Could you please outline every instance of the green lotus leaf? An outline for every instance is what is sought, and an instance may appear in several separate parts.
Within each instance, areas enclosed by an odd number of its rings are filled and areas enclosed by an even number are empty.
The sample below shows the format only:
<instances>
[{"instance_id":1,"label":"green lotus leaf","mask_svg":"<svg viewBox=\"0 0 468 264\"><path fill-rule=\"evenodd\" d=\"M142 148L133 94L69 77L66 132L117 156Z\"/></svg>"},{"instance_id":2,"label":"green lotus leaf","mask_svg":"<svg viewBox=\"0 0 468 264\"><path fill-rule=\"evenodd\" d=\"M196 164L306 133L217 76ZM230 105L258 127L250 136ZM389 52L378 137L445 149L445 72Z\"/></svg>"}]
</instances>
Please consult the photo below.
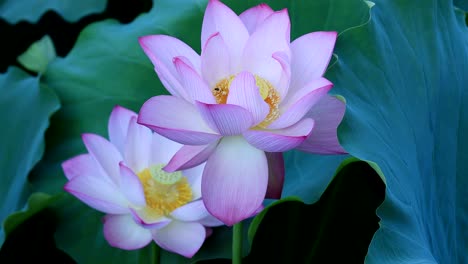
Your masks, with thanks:
<instances>
[{"instance_id":1,"label":"green lotus leaf","mask_svg":"<svg viewBox=\"0 0 468 264\"><path fill-rule=\"evenodd\" d=\"M38 21L42 15L49 10L53 10L62 16L66 20L72 22L79 20L82 17L87 15L104 11L107 1L105 0L82 0L78 1L70 0L49 0L45 1L31 0L23 0L19 1L15 0L0 0L0 17L11 24L15 24L23 20L29 22L34 23Z\"/></svg>"},{"instance_id":2,"label":"green lotus leaf","mask_svg":"<svg viewBox=\"0 0 468 264\"><path fill-rule=\"evenodd\" d=\"M35 42L22 54L17 58L18 62L27 69L39 73L44 73L46 70L48 65L52 60L56 58L56 54L54 46L51 38L47 35Z\"/></svg>"},{"instance_id":3,"label":"green lotus leaf","mask_svg":"<svg viewBox=\"0 0 468 264\"><path fill-rule=\"evenodd\" d=\"M339 132L340 141L349 153L363 160L375 162L381 170L386 186L386 199L377 212L381 219L380 226L370 245L366 263L467 263L468 241L468 157L466 132L468 128L468 95L466 87L468 80L468 32L465 23L465 14L454 7L451 1L390 1L378 0L372 10L372 19L367 25L343 33L338 40L336 51L338 60L326 75L335 85L334 92L346 97L347 111Z\"/></svg>"},{"instance_id":4,"label":"green lotus leaf","mask_svg":"<svg viewBox=\"0 0 468 264\"><path fill-rule=\"evenodd\" d=\"M30 185L27 180L28 175L37 162L41 159L44 149L44 134L49 124L49 118L59 107L59 102L54 92L46 86L40 86L38 78L29 75L20 69L11 67L5 74L0 75L0 113L0 121L2 125L0 140L1 149L0 156L0 167L2 172L0 178L0 199L2 203L0 210L0 219L2 226L0 233L0 245L4 243L7 216L23 208L31 191ZM11 224L7 231L11 231L13 227Z\"/></svg>"}]
</instances>

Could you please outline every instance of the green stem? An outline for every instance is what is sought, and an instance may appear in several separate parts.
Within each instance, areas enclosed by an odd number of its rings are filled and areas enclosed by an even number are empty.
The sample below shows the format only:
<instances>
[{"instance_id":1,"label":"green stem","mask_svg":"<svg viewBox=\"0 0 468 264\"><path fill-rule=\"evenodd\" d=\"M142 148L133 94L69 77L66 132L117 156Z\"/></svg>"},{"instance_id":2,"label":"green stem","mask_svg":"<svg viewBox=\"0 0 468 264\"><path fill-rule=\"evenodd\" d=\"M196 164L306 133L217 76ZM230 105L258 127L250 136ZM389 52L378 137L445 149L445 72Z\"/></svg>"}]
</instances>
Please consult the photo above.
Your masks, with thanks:
<instances>
[{"instance_id":1,"label":"green stem","mask_svg":"<svg viewBox=\"0 0 468 264\"><path fill-rule=\"evenodd\" d=\"M152 263L156 264L159 264L160 262L160 253L161 249L160 248L156 243L151 243L154 245L153 248L153 256L154 262Z\"/></svg>"},{"instance_id":2,"label":"green stem","mask_svg":"<svg viewBox=\"0 0 468 264\"><path fill-rule=\"evenodd\" d=\"M233 231L232 250L232 263L235 264L241 264L242 262L242 222L239 222L233 226Z\"/></svg>"}]
</instances>

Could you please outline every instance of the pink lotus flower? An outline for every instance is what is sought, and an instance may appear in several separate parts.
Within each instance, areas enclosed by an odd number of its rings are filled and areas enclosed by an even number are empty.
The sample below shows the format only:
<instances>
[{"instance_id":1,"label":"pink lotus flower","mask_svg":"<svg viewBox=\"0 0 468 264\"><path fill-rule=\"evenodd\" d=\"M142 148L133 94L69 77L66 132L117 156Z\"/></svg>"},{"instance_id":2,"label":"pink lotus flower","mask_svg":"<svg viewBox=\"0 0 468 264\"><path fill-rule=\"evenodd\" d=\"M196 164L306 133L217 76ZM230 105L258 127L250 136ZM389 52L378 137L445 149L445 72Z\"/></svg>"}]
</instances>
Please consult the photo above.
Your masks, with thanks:
<instances>
[{"instance_id":1,"label":"pink lotus flower","mask_svg":"<svg viewBox=\"0 0 468 264\"><path fill-rule=\"evenodd\" d=\"M188 168L207 161L202 178L202 191L204 202L209 212L227 224L231 225L248 217L261 205L267 191L268 174L276 174L276 185L272 193L280 194L282 185L282 166L268 161L277 160L282 162L280 153L295 148L305 151L326 154L336 154L345 153L337 139L336 129L344 114L345 107L343 103L327 94L333 83L322 77L330 60L337 36L336 32L316 32L304 35L290 43L290 20L286 9L276 12L264 3L250 9L237 16L233 11L217 0L210 0L206 9L203 22L201 40L202 51L200 55L178 39L163 35L142 36L139 41L144 51L151 60L160 79L172 96L156 96L147 101L141 108L138 122L147 126L163 136L186 145L176 154L164 170L171 171ZM279 167L278 171L268 171L275 166Z\"/></svg>"},{"instance_id":2,"label":"pink lotus flower","mask_svg":"<svg viewBox=\"0 0 468 264\"><path fill-rule=\"evenodd\" d=\"M181 145L167 139L136 123L137 115L133 112L117 105L111 113L108 126L110 142L101 136L94 134L83 134L83 141L89 153L80 155L66 161L61 165L69 182L64 186L67 191L88 205L107 214L104 218L104 236L112 246L129 250L141 248L154 240L160 247L187 257L192 257L202 245L206 236L212 230L204 226L215 226L223 224L209 214L201 199L201 176L204 165L173 173L168 173L162 170Z\"/></svg>"}]
</instances>

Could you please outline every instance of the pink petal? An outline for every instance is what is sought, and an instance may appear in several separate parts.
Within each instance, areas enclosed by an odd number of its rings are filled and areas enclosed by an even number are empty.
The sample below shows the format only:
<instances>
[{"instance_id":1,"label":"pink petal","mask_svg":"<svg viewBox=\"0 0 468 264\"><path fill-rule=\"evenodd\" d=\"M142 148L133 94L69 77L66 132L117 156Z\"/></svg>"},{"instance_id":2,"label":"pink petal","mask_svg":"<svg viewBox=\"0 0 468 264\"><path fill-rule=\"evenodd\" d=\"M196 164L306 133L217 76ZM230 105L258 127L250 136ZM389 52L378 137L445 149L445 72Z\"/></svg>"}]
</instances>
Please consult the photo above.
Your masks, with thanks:
<instances>
[{"instance_id":1,"label":"pink petal","mask_svg":"<svg viewBox=\"0 0 468 264\"><path fill-rule=\"evenodd\" d=\"M176 57L174 60L174 64L178 73L179 73L179 77L184 88L187 93L188 97L190 98L192 103L195 101L200 101L206 103L214 103L216 102L212 93L209 87L196 71L188 65L180 58Z\"/></svg>"},{"instance_id":2,"label":"pink petal","mask_svg":"<svg viewBox=\"0 0 468 264\"><path fill-rule=\"evenodd\" d=\"M281 197L284 181L285 170L283 154L280 152L266 152L266 155L268 163L268 169L269 175L268 182L268 186L266 194L266 198L275 199L280 199Z\"/></svg>"},{"instance_id":3,"label":"pink petal","mask_svg":"<svg viewBox=\"0 0 468 264\"><path fill-rule=\"evenodd\" d=\"M152 236L151 231L140 226L135 223L130 215L106 215L104 219L104 236L105 238L111 246L127 250L133 250L142 248L151 242Z\"/></svg>"},{"instance_id":4,"label":"pink petal","mask_svg":"<svg viewBox=\"0 0 468 264\"><path fill-rule=\"evenodd\" d=\"M250 34L251 34L255 31L258 26L262 24L265 19L274 12L267 4L262 3L245 11L239 15L240 18L244 24Z\"/></svg>"},{"instance_id":5,"label":"pink petal","mask_svg":"<svg viewBox=\"0 0 468 264\"><path fill-rule=\"evenodd\" d=\"M290 59L290 50L289 46L290 42L290 23L288 14L286 8L284 10L271 14L257 29L250 37L247 43L242 57L244 69L245 69L267 80L276 87L280 81L282 74L282 66L271 56L277 52L284 52Z\"/></svg>"},{"instance_id":6,"label":"pink petal","mask_svg":"<svg viewBox=\"0 0 468 264\"><path fill-rule=\"evenodd\" d=\"M194 146L188 145L184 145L172 158L169 162L163 169L168 172L173 172L178 170L182 170L194 167L206 161L211 154L214 150L217 145L217 141L207 145Z\"/></svg>"},{"instance_id":7,"label":"pink petal","mask_svg":"<svg viewBox=\"0 0 468 264\"><path fill-rule=\"evenodd\" d=\"M146 228L154 229L158 229L163 228L169 224L172 220L168 218L163 216L155 218L148 215L145 209L146 208L140 209L138 209L130 208L130 212L134 221L139 225Z\"/></svg>"},{"instance_id":8,"label":"pink petal","mask_svg":"<svg viewBox=\"0 0 468 264\"><path fill-rule=\"evenodd\" d=\"M282 72L278 82L275 86L275 88L279 94L280 96L280 100L286 96L287 95L290 83L291 75L291 70L290 63L288 55L284 52L280 51L281 52L275 52L272 56L272 58L276 60L281 66Z\"/></svg>"},{"instance_id":9,"label":"pink petal","mask_svg":"<svg viewBox=\"0 0 468 264\"><path fill-rule=\"evenodd\" d=\"M129 124L132 117L137 117L136 113L123 107L117 105L113 109L110 116L108 124L108 129L109 139L112 144L118 149L120 153L124 153L124 146Z\"/></svg>"},{"instance_id":10,"label":"pink petal","mask_svg":"<svg viewBox=\"0 0 468 264\"><path fill-rule=\"evenodd\" d=\"M117 214L128 213L128 202L117 187L106 179L101 177L97 177L93 175L82 175L78 177L75 177L65 184L64 189L79 199L86 204L95 209L106 213Z\"/></svg>"},{"instance_id":11,"label":"pink petal","mask_svg":"<svg viewBox=\"0 0 468 264\"><path fill-rule=\"evenodd\" d=\"M138 119L138 123L147 126L163 136L182 144L195 145L204 145L219 139L221 136L208 127L195 106L182 99L172 96L156 96L151 98L142 105Z\"/></svg>"},{"instance_id":12,"label":"pink petal","mask_svg":"<svg viewBox=\"0 0 468 264\"><path fill-rule=\"evenodd\" d=\"M304 87L304 88L297 91L286 98L284 104L280 104L280 111L281 113L278 119L277 119L268 126L269 129L277 129L286 127L290 126L294 124L304 117L304 116L311 108L315 104L322 98L326 95L328 91L332 88L333 84L324 78L320 77L320 78L313 81Z\"/></svg>"},{"instance_id":13,"label":"pink petal","mask_svg":"<svg viewBox=\"0 0 468 264\"><path fill-rule=\"evenodd\" d=\"M139 42L145 53L150 58L161 81L168 91L173 95L190 100L180 80L176 69L173 63L173 59L176 57L185 57L199 74L200 72L200 57L193 49L178 39L164 35L152 35L150 36L140 37Z\"/></svg>"},{"instance_id":14,"label":"pink petal","mask_svg":"<svg viewBox=\"0 0 468 264\"><path fill-rule=\"evenodd\" d=\"M326 95L315 105L312 108L306 116L315 119L315 125L314 129L308 138L300 145L297 148L304 151L322 154L343 154L347 153L340 145L337 136L337 128L344 115L346 107L344 103L338 99L332 96Z\"/></svg>"},{"instance_id":15,"label":"pink petal","mask_svg":"<svg viewBox=\"0 0 468 264\"><path fill-rule=\"evenodd\" d=\"M143 187L138 177L131 169L127 167L121 162L120 164L121 184L120 189L127 199L133 205L138 207L142 207L146 206L145 196Z\"/></svg>"},{"instance_id":16,"label":"pink petal","mask_svg":"<svg viewBox=\"0 0 468 264\"><path fill-rule=\"evenodd\" d=\"M167 164L176 153L183 145L174 141L168 139L156 133L152 133L151 151L151 155L149 165L162 164Z\"/></svg>"},{"instance_id":17,"label":"pink petal","mask_svg":"<svg viewBox=\"0 0 468 264\"><path fill-rule=\"evenodd\" d=\"M256 125L261 122L265 119L269 112L269 105L264 101L256 84L255 77L248 72L240 72L235 78L232 82L230 86L230 91L227 99L227 103L237 105L249 111L254 119L254 123L251 125Z\"/></svg>"},{"instance_id":18,"label":"pink petal","mask_svg":"<svg viewBox=\"0 0 468 264\"><path fill-rule=\"evenodd\" d=\"M246 140L251 144L257 148L269 152L283 152L294 148L298 146L305 140L312 130L314 126L314 120L306 118L289 127L281 129L275 130L249 130L243 133Z\"/></svg>"},{"instance_id":19,"label":"pink petal","mask_svg":"<svg viewBox=\"0 0 468 264\"><path fill-rule=\"evenodd\" d=\"M201 65L203 78L207 81L209 87L214 88L219 81L228 77L235 72L231 71L229 51L227 46L222 37L219 33L216 33L208 39L206 44L201 55Z\"/></svg>"},{"instance_id":20,"label":"pink petal","mask_svg":"<svg viewBox=\"0 0 468 264\"><path fill-rule=\"evenodd\" d=\"M195 222L190 222L172 221L169 225L164 228L160 229L152 230L154 240L160 247L164 249L184 256L190 258L199 250L204 241L206 236L206 232L204 227L200 224Z\"/></svg>"},{"instance_id":21,"label":"pink petal","mask_svg":"<svg viewBox=\"0 0 468 264\"><path fill-rule=\"evenodd\" d=\"M322 77L330 61L337 37L337 32L314 32L302 36L295 40L291 44L292 58L292 62L291 66L292 70L291 85L291 89L300 89L308 83L317 78Z\"/></svg>"},{"instance_id":22,"label":"pink petal","mask_svg":"<svg viewBox=\"0 0 468 264\"><path fill-rule=\"evenodd\" d=\"M146 127L138 124L137 121L137 116L131 118L130 124L128 127L127 138L126 138L124 155L126 163L133 171L138 172L143 170L148 167L149 163L150 153L150 149L152 137L152 131Z\"/></svg>"},{"instance_id":23,"label":"pink petal","mask_svg":"<svg viewBox=\"0 0 468 264\"><path fill-rule=\"evenodd\" d=\"M81 154L70 159L62 163L62 168L67 179L70 180L77 176L84 175L95 175L101 177L107 177L100 166L90 154Z\"/></svg>"},{"instance_id":24,"label":"pink petal","mask_svg":"<svg viewBox=\"0 0 468 264\"><path fill-rule=\"evenodd\" d=\"M174 210L171 214L172 217L178 220L187 222L191 222L200 220L208 216L209 214L207 210L204 205L202 200L197 200L184 205Z\"/></svg>"},{"instance_id":25,"label":"pink petal","mask_svg":"<svg viewBox=\"0 0 468 264\"><path fill-rule=\"evenodd\" d=\"M249 111L241 107L236 105L226 104L206 104L199 102L195 103L204 119L210 126L217 129L221 135L226 136L238 135L250 128L254 123L252 115Z\"/></svg>"},{"instance_id":26,"label":"pink petal","mask_svg":"<svg viewBox=\"0 0 468 264\"><path fill-rule=\"evenodd\" d=\"M119 162L123 160L121 153L117 149L117 148L104 138L98 135L94 134L87 133L82 135L82 139L88 151L95 159L100 165L113 182L118 186L120 181Z\"/></svg>"},{"instance_id":27,"label":"pink petal","mask_svg":"<svg viewBox=\"0 0 468 264\"><path fill-rule=\"evenodd\" d=\"M261 204L265 196L268 180L268 164L264 152L251 146L241 137L225 137L220 142L214 153L210 157L207 161L202 179L202 191L203 199L208 210L211 214L228 225L232 225L251 216Z\"/></svg>"},{"instance_id":28,"label":"pink petal","mask_svg":"<svg viewBox=\"0 0 468 264\"><path fill-rule=\"evenodd\" d=\"M203 20L201 40L201 47L204 48L209 38L214 34L218 32L222 37L226 45L229 52L232 71L237 72L240 70L241 62L241 56L245 45L249 37L249 33L240 19L234 12L218 0L210 0L207 6Z\"/></svg>"}]
</instances>

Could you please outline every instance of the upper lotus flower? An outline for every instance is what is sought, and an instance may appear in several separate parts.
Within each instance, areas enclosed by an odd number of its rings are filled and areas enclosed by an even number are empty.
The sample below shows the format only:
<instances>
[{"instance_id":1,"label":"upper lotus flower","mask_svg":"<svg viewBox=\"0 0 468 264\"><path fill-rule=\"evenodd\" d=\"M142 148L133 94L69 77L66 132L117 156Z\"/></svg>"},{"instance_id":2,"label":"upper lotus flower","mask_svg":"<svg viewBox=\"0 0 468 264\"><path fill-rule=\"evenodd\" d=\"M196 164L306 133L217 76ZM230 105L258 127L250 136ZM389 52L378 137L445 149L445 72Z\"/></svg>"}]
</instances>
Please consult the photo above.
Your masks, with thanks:
<instances>
[{"instance_id":1,"label":"upper lotus flower","mask_svg":"<svg viewBox=\"0 0 468 264\"><path fill-rule=\"evenodd\" d=\"M250 216L261 204L267 191L268 174L283 174L281 166L278 171L269 171L274 165L269 158L278 159L277 153L296 148L310 152L329 154L345 153L338 143L336 129L344 114L345 104L327 94L333 83L322 77L330 60L337 36L336 32L316 32L304 35L290 43L290 20L286 9L275 12L269 6L262 4L247 10L238 16L229 8L217 0L210 0L206 9L203 22L201 40L201 56L180 40L164 35L141 36L140 44L152 62L160 79L172 96L156 96L147 101L141 108L138 122L149 127L162 135L185 145L163 170L170 171L189 168L207 160L202 179L202 193L207 210L229 226ZM281 184L277 184L275 194L281 193Z\"/></svg>"},{"instance_id":2,"label":"upper lotus flower","mask_svg":"<svg viewBox=\"0 0 468 264\"><path fill-rule=\"evenodd\" d=\"M148 244L152 239L163 248L191 258L198 250L211 230L204 227L223 224L208 213L201 199L201 176L203 165L182 172L168 173L162 169L181 146L136 123L137 115L130 110L117 106L111 114L108 127L110 142L100 136L93 134L83 134L83 141L90 154L82 154L62 163L65 174L69 181L64 189L90 206L107 214L104 219L104 236L111 245L123 249L138 249Z\"/></svg>"}]
</instances>

